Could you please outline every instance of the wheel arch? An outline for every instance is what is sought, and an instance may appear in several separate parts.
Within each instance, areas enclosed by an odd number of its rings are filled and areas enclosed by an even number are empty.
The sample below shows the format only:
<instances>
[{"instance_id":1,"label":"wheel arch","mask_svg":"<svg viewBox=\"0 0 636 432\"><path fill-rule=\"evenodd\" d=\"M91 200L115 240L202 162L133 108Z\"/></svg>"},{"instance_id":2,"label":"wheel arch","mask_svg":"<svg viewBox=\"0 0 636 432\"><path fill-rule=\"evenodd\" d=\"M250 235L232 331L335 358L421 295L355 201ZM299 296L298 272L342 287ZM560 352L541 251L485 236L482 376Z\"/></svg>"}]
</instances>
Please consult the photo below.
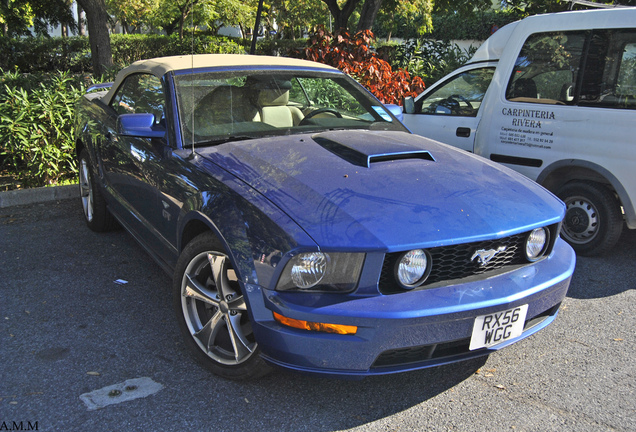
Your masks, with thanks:
<instances>
[{"instance_id":1,"label":"wheel arch","mask_svg":"<svg viewBox=\"0 0 636 432\"><path fill-rule=\"evenodd\" d=\"M180 224L179 235L177 239L178 244L177 245L179 255L191 241L198 236L206 232L211 232L216 238L220 245L225 251L229 250L228 245L223 236L212 220L200 212L191 211L182 218Z\"/></svg>"},{"instance_id":2,"label":"wheel arch","mask_svg":"<svg viewBox=\"0 0 636 432\"><path fill-rule=\"evenodd\" d=\"M536 181L550 191L555 192L562 186L569 182L576 180L590 181L602 184L616 194L625 212L627 223L630 228L636 228L636 211L628 193L619 180L607 169L599 165L589 161L573 159L568 159L555 162L546 167L537 178Z\"/></svg>"},{"instance_id":3,"label":"wheel arch","mask_svg":"<svg viewBox=\"0 0 636 432\"><path fill-rule=\"evenodd\" d=\"M253 261L249 255L249 251L244 248L240 250L234 245L241 244L246 245L250 244L249 239L245 232L241 230L239 225L224 226L223 221L228 219L228 214L218 215L218 224L203 212L192 209L183 215L179 224L177 243L177 252L179 256L191 241L204 233L210 232L218 242L217 247L221 248L224 253L228 255L233 267L241 277L242 282L254 284L258 284L258 278L255 270ZM227 237L224 232L230 233L231 237Z\"/></svg>"}]
</instances>

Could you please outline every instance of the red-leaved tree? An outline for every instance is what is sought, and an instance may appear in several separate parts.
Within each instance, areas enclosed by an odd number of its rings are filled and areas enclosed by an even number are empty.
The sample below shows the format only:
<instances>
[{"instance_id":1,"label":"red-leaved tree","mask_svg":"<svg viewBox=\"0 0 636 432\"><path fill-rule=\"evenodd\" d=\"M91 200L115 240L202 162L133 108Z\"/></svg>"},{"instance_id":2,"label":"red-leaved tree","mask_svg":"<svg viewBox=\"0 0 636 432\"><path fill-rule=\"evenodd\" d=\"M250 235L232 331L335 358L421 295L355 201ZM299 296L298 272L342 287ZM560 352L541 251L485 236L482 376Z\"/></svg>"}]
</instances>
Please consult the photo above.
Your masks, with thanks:
<instances>
[{"instance_id":1,"label":"red-leaved tree","mask_svg":"<svg viewBox=\"0 0 636 432\"><path fill-rule=\"evenodd\" d=\"M374 37L371 31L367 30L358 32L352 36L346 31L340 31L332 35L323 28L319 28L309 41L309 46L296 54L299 57L333 66L353 77L370 91L383 103L402 104L403 98L407 96L415 96L423 91L425 87L423 80L417 76L411 76L406 70L400 69L394 71L389 63L379 57L369 46Z\"/></svg>"}]
</instances>

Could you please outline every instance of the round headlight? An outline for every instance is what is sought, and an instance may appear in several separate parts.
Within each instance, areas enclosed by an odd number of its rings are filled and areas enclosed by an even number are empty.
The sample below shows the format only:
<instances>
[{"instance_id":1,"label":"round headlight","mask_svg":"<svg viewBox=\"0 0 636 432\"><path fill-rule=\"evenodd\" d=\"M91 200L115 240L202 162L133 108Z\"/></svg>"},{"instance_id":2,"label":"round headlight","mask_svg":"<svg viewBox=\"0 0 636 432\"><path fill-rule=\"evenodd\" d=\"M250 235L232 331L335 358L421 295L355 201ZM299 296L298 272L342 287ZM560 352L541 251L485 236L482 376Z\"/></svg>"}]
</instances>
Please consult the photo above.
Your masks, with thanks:
<instances>
[{"instance_id":1,"label":"round headlight","mask_svg":"<svg viewBox=\"0 0 636 432\"><path fill-rule=\"evenodd\" d=\"M398 262L396 269L396 275L399 283L406 289L412 289L422 284L428 276L430 268L430 261L425 251L420 249L412 250L402 255Z\"/></svg>"},{"instance_id":2,"label":"round headlight","mask_svg":"<svg viewBox=\"0 0 636 432\"><path fill-rule=\"evenodd\" d=\"M327 269L327 265L329 260L328 255L320 252L311 252L309 253L301 253L293 258L293 264L291 270L291 277L293 282L298 288L307 289L315 286L321 281L325 274Z\"/></svg>"},{"instance_id":3,"label":"round headlight","mask_svg":"<svg viewBox=\"0 0 636 432\"><path fill-rule=\"evenodd\" d=\"M547 249L547 245L549 236L546 228L537 228L532 231L528 236L526 242L526 246L525 250L526 256L529 261L535 261L542 257Z\"/></svg>"}]
</instances>

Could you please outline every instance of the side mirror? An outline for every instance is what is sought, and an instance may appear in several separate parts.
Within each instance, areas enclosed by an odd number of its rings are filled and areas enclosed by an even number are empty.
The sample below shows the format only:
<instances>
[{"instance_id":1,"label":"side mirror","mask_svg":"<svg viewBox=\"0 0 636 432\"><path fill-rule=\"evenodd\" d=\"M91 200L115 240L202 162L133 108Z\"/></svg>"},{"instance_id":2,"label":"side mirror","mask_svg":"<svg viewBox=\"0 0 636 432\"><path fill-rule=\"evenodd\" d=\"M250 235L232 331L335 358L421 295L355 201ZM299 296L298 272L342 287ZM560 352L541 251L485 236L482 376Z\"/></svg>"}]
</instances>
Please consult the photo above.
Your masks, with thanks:
<instances>
[{"instance_id":1,"label":"side mirror","mask_svg":"<svg viewBox=\"0 0 636 432\"><path fill-rule=\"evenodd\" d=\"M403 120L403 112L402 108L398 105L392 104L386 104L385 106L401 123Z\"/></svg>"},{"instance_id":2,"label":"side mirror","mask_svg":"<svg viewBox=\"0 0 636 432\"><path fill-rule=\"evenodd\" d=\"M150 113L140 113L138 114L122 114L117 118L116 129L119 135L143 138L161 138L165 137L166 132L163 127L155 125L155 115Z\"/></svg>"},{"instance_id":3,"label":"side mirror","mask_svg":"<svg viewBox=\"0 0 636 432\"><path fill-rule=\"evenodd\" d=\"M414 98L410 96L408 96L404 98L404 104L403 102L404 109L404 113L410 114L414 114L415 112L415 105Z\"/></svg>"}]
</instances>

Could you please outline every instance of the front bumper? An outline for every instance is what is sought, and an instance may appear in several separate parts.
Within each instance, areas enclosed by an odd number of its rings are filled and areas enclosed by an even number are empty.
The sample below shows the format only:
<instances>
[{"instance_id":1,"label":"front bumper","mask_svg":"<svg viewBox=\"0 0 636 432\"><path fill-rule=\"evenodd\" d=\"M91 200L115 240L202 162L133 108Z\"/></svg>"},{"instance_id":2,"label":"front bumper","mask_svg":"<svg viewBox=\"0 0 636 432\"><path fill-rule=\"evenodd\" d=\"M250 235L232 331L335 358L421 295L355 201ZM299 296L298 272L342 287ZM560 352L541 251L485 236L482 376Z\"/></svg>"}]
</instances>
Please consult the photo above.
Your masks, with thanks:
<instances>
[{"instance_id":1,"label":"front bumper","mask_svg":"<svg viewBox=\"0 0 636 432\"><path fill-rule=\"evenodd\" d=\"M332 295L325 301L326 296L306 293L283 293L262 289L250 296L254 330L263 358L274 364L297 371L344 376L363 376L402 372L450 363L488 354L537 332L555 319L560 304L566 295L575 266L575 253L565 242L559 239L551 256L537 263L486 279L400 294L367 296L345 295ZM475 317L516 307L528 303L525 329L521 336L490 348L469 351L468 346ZM340 335L299 330L284 326L273 320L272 311L287 317L301 320L359 326L356 335Z\"/></svg>"}]
</instances>

